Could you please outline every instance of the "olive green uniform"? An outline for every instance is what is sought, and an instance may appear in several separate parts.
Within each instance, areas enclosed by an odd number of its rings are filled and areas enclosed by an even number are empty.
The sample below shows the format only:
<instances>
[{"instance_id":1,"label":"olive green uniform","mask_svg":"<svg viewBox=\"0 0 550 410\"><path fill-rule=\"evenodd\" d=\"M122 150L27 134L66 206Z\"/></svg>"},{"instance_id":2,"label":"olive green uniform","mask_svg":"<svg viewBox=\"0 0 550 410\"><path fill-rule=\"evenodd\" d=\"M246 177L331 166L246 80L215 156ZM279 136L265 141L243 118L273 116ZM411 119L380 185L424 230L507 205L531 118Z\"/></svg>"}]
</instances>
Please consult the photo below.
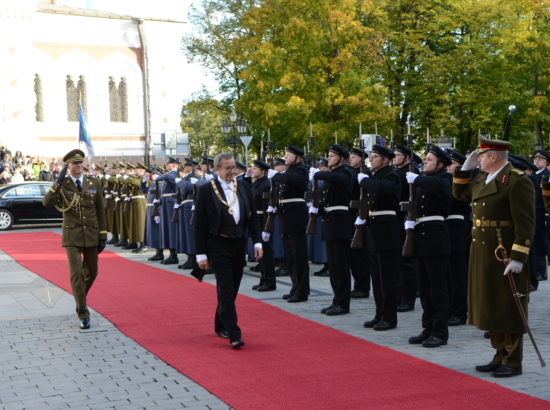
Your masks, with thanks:
<instances>
[{"instance_id":1,"label":"olive green uniform","mask_svg":"<svg viewBox=\"0 0 550 410\"><path fill-rule=\"evenodd\" d=\"M69 263L71 287L77 306L77 314L81 320L90 316L86 303L86 296L92 285L98 273L98 245L100 240L106 240L107 236L103 193L100 181L96 178L84 175L83 179L82 192L78 192L76 185L68 175L61 185L54 183L43 199L43 205L47 207L57 206L63 213L62 238L62 246L65 247Z\"/></svg>"},{"instance_id":2,"label":"olive green uniform","mask_svg":"<svg viewBox=\"0 0 550 410\"><path fill-rule=\"evenodd\" d=\"M494 250L501 244L506 251L506 257L524 264L520 274L513 274L519 293L525 296L520 300L527 315L527 298L530 288L528 257L534 234L535 220L535 194L532 182L520 170L514 169L509 162L493 180L486 184L488 173L482 172L472 181L470 171L455 170L453 181L453 196L460 200L471 202L472 208L472 240L470 248L469 275L469 323L481 329L490 331L492 344L497 351L493 361L517 369L521 370L522 352L522 334L526 332L516 308L507 277L503 275L505 264L497 260Z\"/></svg>"},{"instance_id":3,"label":"olive green uniform","mask_svg":"<svg viewBox=\"0 0 550 410\"><path fill-rule=\"evenodd\" d=\"M145 222L146 204L146 197L140 190L142 178L135 176L130 176L126 181L131 198L130 209L131 207L130 216L129 243L143 243L144 241Z\"/></svg>"}]
</instances>

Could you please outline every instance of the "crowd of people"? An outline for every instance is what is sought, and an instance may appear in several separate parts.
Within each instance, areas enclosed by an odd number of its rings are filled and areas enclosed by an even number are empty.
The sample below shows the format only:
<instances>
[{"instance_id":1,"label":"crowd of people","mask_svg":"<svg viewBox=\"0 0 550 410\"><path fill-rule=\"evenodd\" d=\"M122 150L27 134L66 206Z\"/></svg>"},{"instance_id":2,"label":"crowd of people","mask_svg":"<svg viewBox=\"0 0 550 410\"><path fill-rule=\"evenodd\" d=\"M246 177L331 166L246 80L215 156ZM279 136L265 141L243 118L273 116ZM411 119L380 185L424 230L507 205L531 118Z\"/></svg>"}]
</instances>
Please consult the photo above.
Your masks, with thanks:
<instances>
[{"instance_id":1,"label":"crowd of people","mask_svg":"<svg viewBox=\"0 0 550 410\"><path fill-rule=\"evenodd\" d=\"M43 161L37 156L23 155L21 151L17 151L12 156L12 151L4 145L0 144L0 185L36 180L43 181L54 181L58 176L62 166L55 158L50 162Z\"/></svg>"}]
</instances>

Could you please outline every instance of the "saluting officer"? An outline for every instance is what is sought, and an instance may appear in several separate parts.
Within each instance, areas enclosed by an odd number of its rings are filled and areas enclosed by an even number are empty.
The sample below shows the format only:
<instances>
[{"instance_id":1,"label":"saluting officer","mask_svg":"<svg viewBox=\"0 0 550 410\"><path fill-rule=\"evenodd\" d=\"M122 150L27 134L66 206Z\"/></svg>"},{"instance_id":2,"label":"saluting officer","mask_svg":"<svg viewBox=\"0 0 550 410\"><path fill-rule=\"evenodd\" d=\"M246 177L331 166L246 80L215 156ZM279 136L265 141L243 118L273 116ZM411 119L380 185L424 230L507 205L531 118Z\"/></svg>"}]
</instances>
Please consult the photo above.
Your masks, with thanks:
<instances>
[{"instance_id":1,"label":"saluting officer","mask_svg":"<svg viewBox=\"0 0 550 410\"><path fill-rule=\"evenodd\" d=\"M351 198L353 183L352 169L344 163L349 157L349 152L338 144L334 144L329 147L328 161L329 171L319 171L314 168L309 169L314 181L319 180L324 182L322 192L321 209L310 206L309 213L317 214L320 210L323 223L322 227L323 237L326 243L330 280L334 295L332 304L322 309L321 313L331 316L346 314L350 311L351 284L350 261L351 254L350 243L353 233L349 205Z\"/></svg>"},{"instance_id":2,"label":"saluting officer","mask_svg":"<svg viewBox=\"0 0 550 410\"><path fill-rule=\"evenodd\" d=\"M80 329L88 329L90 325L90 315L86 302L86 297L98 273L98 254L102 252L105 247L107 236L103 194L99 180L83 174L83 162L85 155L83 151L76 149L66 154L62 160L66 163L57 179L43 199L43 205L47 207L55 207L63 213L62 240L62 245L66 250L69 264L71 288L76 302L77 313L81 321Z\"/></svg>"},{"instance_id":3,"label":"saluting officer","mask_svg":"<svg viewBox=\"0 0 550 410\"><path fill-rule=\"evenodd\" d=\"M410 344L421 344L425 347L438 347L447 343L448 337L449 302L448 281L448 261L450 254L450 239L445 220L449 213L451 194L451 183L446 172L446 166L451 164L450 159L442 149L436 146L431 146L424 161L422 176L408 171L406 175L407 183L414 183L416 194L416 203L417 221L405 221L406 229L414 228L414 254L416 258L421 302L423 308L422 323L423 330L420 334L409 339Z\"/></svg>"},{"instance_id":4,"label":"saluting officer","mask_svg":"<svg viewBox=\"0 0 550 410\"><path fill-rule=\"evenodd\" d=\"M368 214L367 232L368 236L368 251L372 254L373 270L372 279L376 310L374 319L366 322L362 326L379 331L394 329L397 325L397 320L399 261L399 255L401 248L401 241L397 214L401 192L401 184L399 176L390 165L391 161L394 157L394 153L388 148L378 145L373 145L370 158L372 177L367 174L359 173L357 178L360 184L367 192ZM356 223L361 224L367 223L359 218Z\"/></svg>"},{"instance_id":5,"label":"saluting officer","mask_svg":"<svg viewBox=\"0 0 550 410\"><path fill-rule=\"evenodd\" d=\"M286 147L285 162L287 169L284 173L278 173L273 176L273 181L279 185L279 202L278 211L280 232L283 239L285 256L292 282L292 287L290 293L283 296L290 303L294 303L307 301L310 289L309 282L309 267L307 257L307 246L306 229L308 218L305 196L308 183L308 171L302 160L304 153L300 148L290 145Z\"/></svg>"},{"instance_id":6,"label":"saluting officer","mask_svg":"<svg viewBox=\"0 0 550 410\"><path fill-rule=\"evenodd\" d=\"M494 377L508 377L522 374L523 335L525 328L516 307L507 275L513 274L521 304L526 314L529 290L529 273L528 258L535 227L535 189L523 171L513 168L508 161L508 149L512 144L506 141L488 140L479 136L479 148L469 156L461 170L455 170L453 181L453 195L458 199L471 202L473 222L469 269L469 323L483 330L489 330L492 346L496 351L492 360L486 365L476 366L476 370L482 372L491 372ZM479 163L481 171L475 179L471 180L471 173Z\"/></svg>"}]
</instances>

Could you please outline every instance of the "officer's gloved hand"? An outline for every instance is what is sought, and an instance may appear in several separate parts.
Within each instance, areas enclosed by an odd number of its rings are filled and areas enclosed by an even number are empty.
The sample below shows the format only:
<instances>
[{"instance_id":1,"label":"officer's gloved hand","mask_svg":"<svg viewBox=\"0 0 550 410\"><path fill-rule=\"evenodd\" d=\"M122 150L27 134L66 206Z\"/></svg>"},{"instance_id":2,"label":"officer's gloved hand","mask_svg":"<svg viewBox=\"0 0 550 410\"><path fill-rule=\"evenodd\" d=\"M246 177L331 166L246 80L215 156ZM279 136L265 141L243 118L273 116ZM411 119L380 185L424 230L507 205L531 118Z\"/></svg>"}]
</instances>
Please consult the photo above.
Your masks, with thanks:
<instances>
[{"instance_id":1,"label":"officer's gloved hand","mask_svg":"<svg viewBox=\"0 0 550 410\"><path fill-rule=\"evenodd\" d=\"M511 260L506 267L504 271L504 276L509 275L507 274L511 272L516 274L521 272L523 268L523 263L518 261L512 260Z\"/></svg>"},{"instance_id":2,"label":"officer's gloved hand","mask_svg":"<svg viewBox=\"0 0 550 410\"><path fill-rule=\"evenodd\" d=\"M479 164L479 150L476 149L476 150L471 153L467 158L464 164L462 165L461 170L466 171L472 170L476 168Z\"/></svg>"},{"instance_id":3,"label":"officer's gloved hand","mask_svg":"<svg viewBox=\"0 0 550 410\"><path fill-rule=\"evenodd\" d=\"M318 171L319 173L319 169L312 167L311 167L309 171L309 180L312 181L314 177L314 176Z\"/></svg>"},{"instance_id":4,"label":"officer's gloved hand","mask_svg":"<svg viewBox=\"0 0 550 410\"><path fill-rule=\"evenodd\" d=\"M356 219L354 224L357 225L364 225L366 222L366 220L361 218L358 216Z\"/></svg>"},{"instance_id":5,"label":"officer's gloved hand","mask_svg":"<svg viewBox=\"0 0 550 410\"><path fill-rule=\"evenodd\" d=\"M277 213L277 207L268 206L267 210L265 211L268 213L273 213L273 214Z\"/></svg>"},{"instance_id":6,"label":"officer's gloved hand","mask_svg":"<svg viewBox=\"0 0 550 410\"><path fill-rule=\"evenodd\" d=\"M196 184L198 181L198 179L194 177L192 177L188 180L192 183L190 184L194 184L192 185Z\"/></svg>"},{"instance_id":7,"label":"officer's gloved hand","mask_svg":"<svg viewBox=\"0 0 550 410\"><path fill-rule=\"evenodd\" d=\"M154 217L154 221L156 224L160 224L161 220L160 216L156 216Z\"/></svg>"},{"instance_id":8,"label":"officer's gloved hand","mask_svg":"<svg viewBox=\"0 0 550 410\"><path fill-rule=\"evenodd\" d=\"M406 220L404 224L405 231L406 230L413 229L415 228L416 222L414 221Z\"/></svg>"},{"instance_id":9,"label":"officer's gloved hand","mask_svg":"<svg viewBox=\"0 0 550 410\"><path fill-rule=\"evenodd\" d=\"M319 210L319 209L313 206L310 206L309 209L309 213L312 214L317 214Z\"/></svg>"},{"instance_id":10,"label":"officer's gloved hand","mask_svg":"<svg viewBox=\"0 0 550 410\"><path fill-rule=\"evenodd\" d=\"M410 184L414 183L415 180L419 175L410 171L406 173L406 178L408 183Z\"/></svg>"},{"instance_id":11,"label":"officer's gloved hand","mask_svg":"<svg viewBox=\"0 0 550 410\"><path fill-rule=\"evenodd\" d=\"M269 169L267 173L268 178L270 179L278 173L278 172L272 169Z\"/></svg>"},{"instance_id":12,"label":"officer's gloved hand","mask_svg":"<svg viewBox=\"0 0 550 410\"><path fill-rule=\"evenodd\" d=\"M263 233L262 231L262 238L263 242L268 242L270 238L270 233L264 231Z\"/></svg>"},{"instance_id":13,"label":"officer's gloved hand","mask_svg":"<svg viewBox=\"0 0 550 410\"><path fill-rule=\"evenodd\" d=\"M213 179L213 175L209 174L205 174L204 177L205 180L208 181L212 180Z\"/></svg>"},{"instance_id":14,"label":"officer's gloved hand","mask_svg":"<svg viewBox=\"0 0 550 410\"><path fill-rule=\"evenodd\" d=\"M63 181L66 176L68 168L68 164L67 162L61 170L57 178L56 183L60 185L61 185Z\"/></svg>"},{"instance_id":15,"label":"officer's gloved hand","mask_svg":"<svg viewBox=\"0 0 550 410\"><path fill-rule=\"evenodd\" d=\"M369 178L369 175L364 173L359 173L357 176L358 183L361 183L362 180L366 178Z\"/></svg>"},{"instance_id":16,"label":"officer's gloved hand","mask_svg":"<svg viewBox=\"0 0 550 410\"><path fill-rule=\"evenodd\" d=\"M99 240L98 249L98 254L99 254L105 249L106 245L106 240Z\"/></svg>"}]
</instances>

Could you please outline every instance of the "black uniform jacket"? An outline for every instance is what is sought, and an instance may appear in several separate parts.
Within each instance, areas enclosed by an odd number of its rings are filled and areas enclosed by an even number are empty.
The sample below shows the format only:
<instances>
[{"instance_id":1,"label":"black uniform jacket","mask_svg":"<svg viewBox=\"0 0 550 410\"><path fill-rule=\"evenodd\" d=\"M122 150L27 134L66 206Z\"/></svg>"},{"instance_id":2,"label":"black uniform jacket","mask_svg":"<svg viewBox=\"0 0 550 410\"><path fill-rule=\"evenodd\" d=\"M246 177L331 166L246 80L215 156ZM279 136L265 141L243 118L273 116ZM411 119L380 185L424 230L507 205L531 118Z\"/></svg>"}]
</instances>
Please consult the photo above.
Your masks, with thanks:
<instances>
[{"instance_id":1,"label":"black uniform jacket","mask_svg":"<svg viewBox=\"0 0 550 410\"><path fill-rule=\"evenodd\" d=\"M451 253L468 252L469 244L468 236L471 225L470 217L471 213L471 208L469 203L464 201L459 200L451 196L449 215L450 219L446 219L447 228L449 232L451 248ZM452 217L456 215L461 215L465 219L456 219ZM452 185L452 174L447 173L448 177Z\"/></svg>"},{"instance_id":2,"label":"black uniform jacket","mask_svg":"<svg viewBox=\"0 0 550 410\"><path fill-rule=\"evenodd\" d=\"M269 180L266 175L252 182L252 188L251 188L254 204L257 212L264 212L258 214L262 230L264 226L267 218L267 214L265 212L268 207L269 202L269 198L263 198L265 192L270 193L270 184Z\"/></svg>"},{"instance_id":3,"label":"black uniform jacket","mask_svg":"<svg viewBox=\"0 0 550 410\"><path fill-rule=\"evenodd\" d=\"M451 197L451 180L449 179L446 170L442 169L432 174L418 176L414 182L417 214L417 218L432 216L441 216L444 218L448 217ZM419 257L432 256L446 256L450 255L450 240L448 230L445 221L430 221L417 223L414 230L414 248L415 256Z\"/></svg>"},{"instance_id":4,"label":"black uniform jacket","mask_svg":"<svg viewBox=\"0 0 550 410\"><path fill-rule=\"evenodd\" d=\"M279 173L273 176L273 182L278 183L279 195L279 201L289 199L301 198L305 201L286 203L279 203L278 209L280 234L305 232L308 220L308 212L305 200L305 194L309 180L307 167L301 163L289 166L285 173Z\"/></svg>"},{"instance_id":5,"label":"black uniform jacket","mask_svg":"<svg viewBox=\"0 0 550 410\"><path fill-rule=\"evenodd\" d=\"M350 239L353 234L349 204L351 199L353 184L353 179L352 170L349 166L343 165L328 171L320 171L315 174L315 179L324 181L322 193L322 206L321 210L323 225L322 240L335 240ZM336 210L330 211L326 209L335 206L343 206L349 209Z\"/></svg>"},{"instance_id":6,"label":"black uniform jacket","mask_svg":"<svg viewBox=\"0 0 550 410\"><path fill-rule=\"evenodd\" d=\"M227 206L221 203L209 182L199 187L197 198L195 205L196 219L195 228L196 250L196 254L207 254L208 246L208 234L215 235L219 232L221 224L222 212L228 213ZM242 221L245 231L248 229L249 234L255 243L261 243L260 229L257 215L249 184L244 183L239 183L237 187L237 192L240 211L240 222ZM213 178L218 187L218 191L223 199L226 200L223 190L217 179Z\"/></svg>"},{"instance_id":7,"label":"black uniform jacket","mask_svg":"<svg viewBox=\"0 0 550 410\"><path fill-rule=\"evenodd\" d=\"M391 215L369 216L367 223L367 231L369 235L369 250L375 252L394 250L399 250L401 247L401 241L400 228L397 214L401 192L401 181L399 176L391 167L387 166L375 172L370 178L365 178L361 181L361 185L367 192L367 200L369 212L384 211L395 211L397 215Z\"/></svg>"}]
</instances>

